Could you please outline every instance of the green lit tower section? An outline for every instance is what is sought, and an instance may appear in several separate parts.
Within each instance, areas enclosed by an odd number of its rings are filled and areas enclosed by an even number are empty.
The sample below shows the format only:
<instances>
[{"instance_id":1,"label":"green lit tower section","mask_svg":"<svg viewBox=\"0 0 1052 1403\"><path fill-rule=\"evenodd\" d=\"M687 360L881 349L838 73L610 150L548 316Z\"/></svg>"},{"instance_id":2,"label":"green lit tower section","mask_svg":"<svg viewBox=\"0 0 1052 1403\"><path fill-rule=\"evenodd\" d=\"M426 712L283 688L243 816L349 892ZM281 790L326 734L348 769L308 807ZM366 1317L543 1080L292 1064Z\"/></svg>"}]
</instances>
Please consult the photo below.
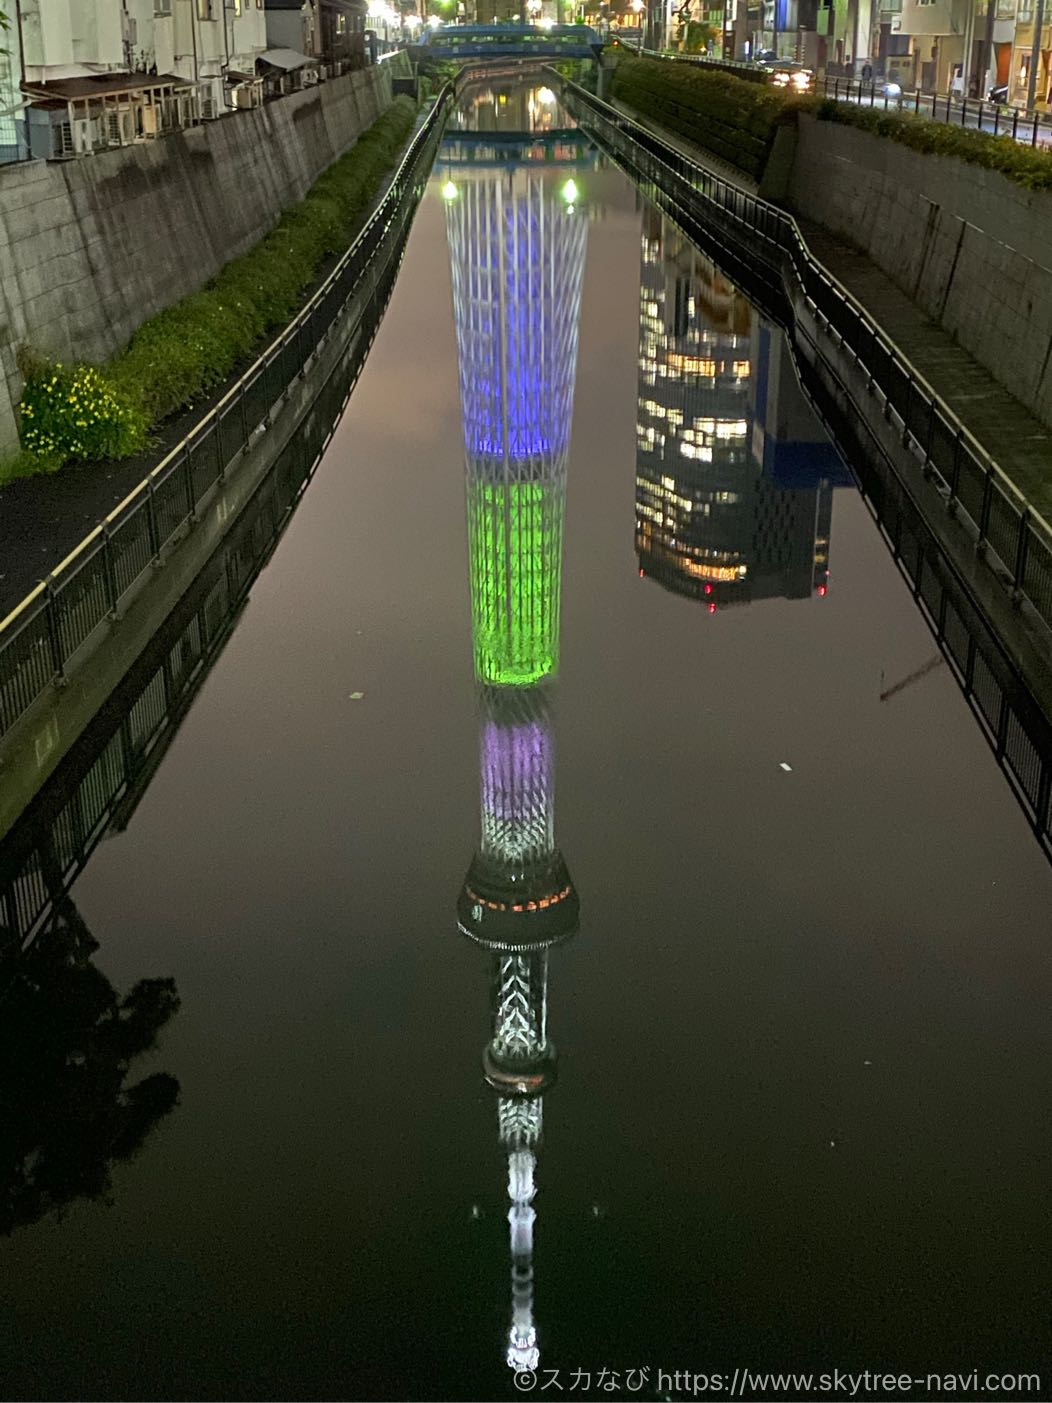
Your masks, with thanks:
<instances>
[{"instance_id":1,"label":"green lit tower section","mask_svg":"<svg viewBox=\"0 0 1052 1403\"><path fill-rule=\"evenodd\" d=\"M480 712L480 840L458 898L458 928L491 954L492 1032L483 1055L484 1076L497 1095L498 1133L507 1164L511 1307L505 1355L512 1370L536 1369L540 1352L533 1312L536 1169L543 1122L543 1094L554 1082L556 1059L548 1028L548 950L577 932L579 900L554 834L555 762L552 715L558 661L563 520L586 230L574 180L519 164L477 169L445 185L465 447L473 651Z\"/></svg>"}]
</instances>

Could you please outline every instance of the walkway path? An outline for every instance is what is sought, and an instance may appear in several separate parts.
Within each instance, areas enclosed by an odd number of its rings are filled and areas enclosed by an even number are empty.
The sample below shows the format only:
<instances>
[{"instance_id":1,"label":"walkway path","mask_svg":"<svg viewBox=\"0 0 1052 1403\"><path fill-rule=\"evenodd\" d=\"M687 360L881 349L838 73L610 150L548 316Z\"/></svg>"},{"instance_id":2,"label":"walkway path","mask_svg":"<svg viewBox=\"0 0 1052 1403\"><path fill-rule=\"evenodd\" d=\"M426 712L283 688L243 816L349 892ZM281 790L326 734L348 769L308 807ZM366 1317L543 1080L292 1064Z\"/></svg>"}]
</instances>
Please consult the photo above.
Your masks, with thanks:
<instances>
[{"instance_id":1,"label":"walkway path","mask_svg":"<svg viewBox=\"0 0 1052 1403\"><path fill-rule=\"evenodd\" d=\"M1052 523L1052 431L1031 414L944 330L936 325L870 260L805 218L794 216L816 258L862 304L1044 519ZM755 196L758 187L749 178L621 102L613 104L701 166Z\"/></svg>"}]
</instances>

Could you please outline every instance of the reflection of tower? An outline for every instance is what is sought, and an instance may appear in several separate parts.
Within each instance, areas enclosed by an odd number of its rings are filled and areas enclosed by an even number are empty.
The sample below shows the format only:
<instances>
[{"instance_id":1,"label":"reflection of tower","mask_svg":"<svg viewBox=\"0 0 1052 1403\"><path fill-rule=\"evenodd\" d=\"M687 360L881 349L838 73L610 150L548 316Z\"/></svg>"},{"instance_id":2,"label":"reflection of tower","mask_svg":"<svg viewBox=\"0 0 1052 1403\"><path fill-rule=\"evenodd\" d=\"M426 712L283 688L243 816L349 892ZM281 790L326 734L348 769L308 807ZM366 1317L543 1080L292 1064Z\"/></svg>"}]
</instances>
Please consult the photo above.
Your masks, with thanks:
<instances>
[{"instance_id":1,"label":"reflection of tower","mask_svg":"<svg viewBox=\"0 0 1052 1403\"><path fill-rule=\"evenodd\" d=\"M476 672L480 682L524 685L556 671L565 466L570 428L586 224L572 202L577 190L572 178L557 191L543 171L512 167L499 174L487 169L446 188L464 434L468 471L468 514Z\"/></svg>"},{"instance_id":2,"label":"reflection of tower","mask_svg":"<svg viewBox=\"0 0 1052 1403\"><path fill-rule=\"evenodd\" d=\"M812 427L811 441L797 446L826 468L832 452L795 385L768 375L769 342L752 336L753 308L679 232L655 213L647 217L642 244L640 354L637 438L636 545L641 570L676 592L708 600L710 607L776 596L795 598L825 591L831 499L828 481L813 476L811 487L782 487L765 474L764 438L755 432L756 422L775 423L775 414L766 414L768 389L795 392L800 404L792 420Z\"/></svg>"},{"instance_id":3,"label":"reflection of tower","mask_svg":"<svg viewBox=\"0 0 1052 1403\"><path fill-rule=\"evenodd\" d=\"M502 1150L507 1155L512 1302L506 1362L516 1370L537 1368L539 1352L533 1314L533 1243L536 1158L543 1121L543 1093L555 1078L555 1053L547 1032L548 949L578 929L578 898L555 839L552 704L558 662L562 533L586 225L575 205L578 190L572 179L559 186L543 170L505 164L500 172L476 166L467 179L445 185L466 456L469 553L475 675L479 688L481 837L458 901L459 929L492 953L494 1031L483 1056L486 1079L498 1094L498 1126Z\"/></svg>"}]
</instances>

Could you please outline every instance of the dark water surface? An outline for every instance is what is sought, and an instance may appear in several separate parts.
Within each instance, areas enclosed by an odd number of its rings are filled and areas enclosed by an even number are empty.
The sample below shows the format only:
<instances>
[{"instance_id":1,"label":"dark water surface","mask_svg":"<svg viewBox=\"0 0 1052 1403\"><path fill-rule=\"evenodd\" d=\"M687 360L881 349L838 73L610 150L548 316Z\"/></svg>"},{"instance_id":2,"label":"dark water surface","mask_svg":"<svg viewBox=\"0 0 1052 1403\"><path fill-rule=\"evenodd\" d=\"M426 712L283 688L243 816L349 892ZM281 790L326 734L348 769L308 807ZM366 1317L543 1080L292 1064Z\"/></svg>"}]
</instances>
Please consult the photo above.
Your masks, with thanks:
<instances>
[{"instance_id":1,"label":"dark water surface","mask_svg":"<svg viewBox=\"0 0 1052 1403\"><path fill-rule=\"evenodd\" d=\"M71 893L104 975L121 995L142 979L172 977L182 1005L128 1076L174 1075L180 1098L105 1184L87 1179L59 1219L23 1193L35 1160L12 1155L11 1190L29 1221L4 1238L0 1393L12 1397L502 1398L515 1396L510 1365L559 1372L564 1396L602 1396L599 1369L651 1371L635 1396L665 1397L658 1369L1048 1370L1049 867L945 666L882 698L937 650L868 513L803 400L779 334L669 225L535 93L479 98L431 181L382 330L318 474L131 820L102 843ZM18 1095L39 1076L31 1016L8 1055ZM524 108L545 145L481 144L487 128L522 124ZM35 1089L44 1123L67 1114L54 1082Z\"/></svg>"}]
</instances>

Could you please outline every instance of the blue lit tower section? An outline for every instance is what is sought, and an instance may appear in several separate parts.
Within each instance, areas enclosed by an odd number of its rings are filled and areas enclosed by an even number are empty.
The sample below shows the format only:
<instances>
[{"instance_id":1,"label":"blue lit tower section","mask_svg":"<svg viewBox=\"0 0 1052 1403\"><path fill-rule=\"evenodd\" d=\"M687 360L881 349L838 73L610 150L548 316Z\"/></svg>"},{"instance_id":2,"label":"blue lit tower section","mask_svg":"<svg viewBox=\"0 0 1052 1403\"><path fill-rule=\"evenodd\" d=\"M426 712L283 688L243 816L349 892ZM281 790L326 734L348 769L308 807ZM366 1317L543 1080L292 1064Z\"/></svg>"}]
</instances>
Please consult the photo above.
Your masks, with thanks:
<instances>
[{"instance_id":1,"label":"blue lit tower section","mask_svg":"<svg viewBox=\"0 0 1052 1403\"><path fill-rule=\"evenodd\" d=\"M492 975L492 1033L482 1058L486 1080L497 1094L498 1133L506 1157L512 1312L504 1355L513 1370L536 1369L540 1355L534 1316L533 1259L537 1155L543 1126L543 1093L555 1081L555 1051L547 1031L548 951L578 930L579 900L554 835L555 763L552 710L559 653L559 617L564 507L586 231L574 181L520 164L501 169L479 168L445 185L465 445L473 650L480 711L480 840L458 899L459 930L490 952Z\"/></svg>"}]
</instances>

